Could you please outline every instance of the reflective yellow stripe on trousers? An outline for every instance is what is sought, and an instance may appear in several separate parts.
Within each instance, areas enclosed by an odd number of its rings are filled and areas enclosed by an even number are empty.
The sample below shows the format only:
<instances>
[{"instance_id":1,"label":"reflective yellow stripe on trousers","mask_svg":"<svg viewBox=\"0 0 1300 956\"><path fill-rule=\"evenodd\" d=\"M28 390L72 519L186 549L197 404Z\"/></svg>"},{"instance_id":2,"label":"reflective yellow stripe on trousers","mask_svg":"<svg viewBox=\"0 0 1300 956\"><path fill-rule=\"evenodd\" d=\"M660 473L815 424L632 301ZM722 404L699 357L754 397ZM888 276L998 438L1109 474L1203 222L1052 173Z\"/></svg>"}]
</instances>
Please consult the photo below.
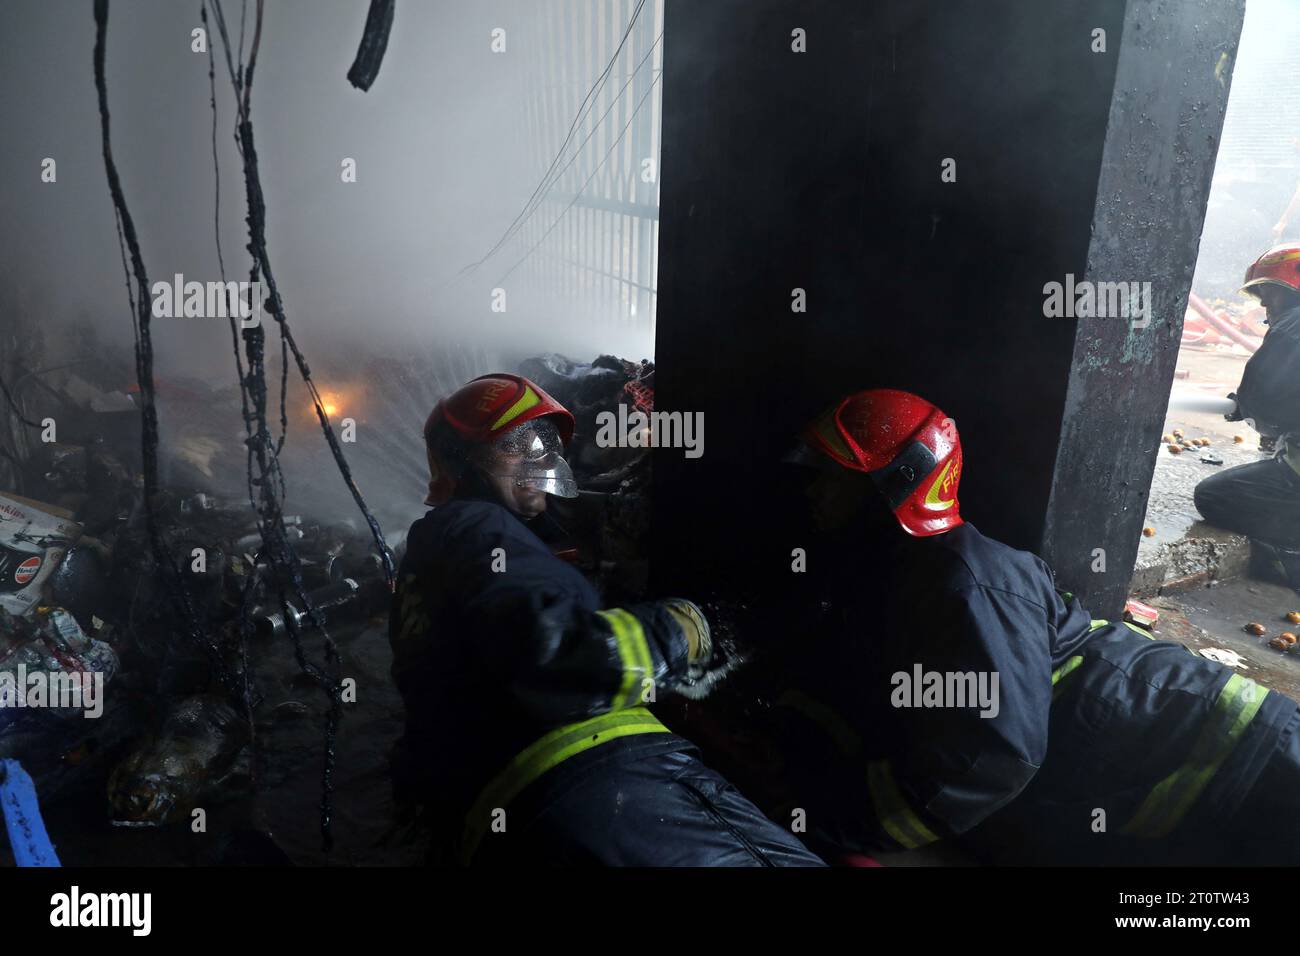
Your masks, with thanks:
<instances>
[{"instance_id":1,"label":"reflective yellow stripe on trousers","mask_svg":"<svg viewBox=\"0 0 1300 956\"><path fill-rule=\"evenodd\" d=\"M783 693L778 701L778 706L784 706L796 711L819 726L831 739L846 758L856 760L862 756L863 744L861 738L838 714L821 702L796 689L789 689Z\"/></svg>"},{"instance_id":2,"label":"reflective yellow stripe on trousers","mask_svg":"<svg viewBox=\"0 0 1300 956\"><path fill-rule=\"evenodd\" d=\"M1122 832L1146 838L1160 838L1171 832L1182 820L1218 770L1229 756L1269 692L1248 678L1234 674L1220 692L1213 710L1205 719L1188 761L1154 787ZM1054 698L1065 688L1067 678L1084 662L1081 655L1069 658L1052 676ZM1123 622L1129 629L1146 638L1155 640L1152 634L1127 622ZM1108 624L1107 620L1092 620L1090 631Z\"/></svg>"},{"instance_id":3,"label":"reflective yellow stripe on trousers","mask_svg":"<svg viewBox=\"0 0 1300 956\"><path fill-rule=\"evenodd\" d=\"M615 608L597 613L611 626L622 665L622 683L611 704L612 710L634 706L639 700L641 683L646 679L653 679L653 668L649 649L642 625L635 616L624 610Z\"/></svg>"},{"instance_id":4,"label":"reflective yellow stripe on trousers","mask_svg":"<svg viewBox=\"0 0 1300 956\"><path fill-rule=\"evenodd\" d=\"M866 762L868 785L875 815L882 826L896 842L909 850L940 840L911 808L897 783L887 760ZM819 725L830 736L846 759L852 763L862 757L863 745L860 736L836 713L824 704L797 690L789 690L782 695L779 703L798 711Z\"/></svg>"},{"instance_id":5,"label":"reflective yellow stripe on trousers","mask_svg":"<svg viewBox=\"0 0 1300 956\"><path fill-rule=\"evenodd\" d=\"M930 830L908 804L886 760L879 760L868 763L868 781L876 817L889 835L905 848L912 849L938 841L939 837Z\"/></svg>"},{"instance_id":6,"label":"reflective yellow stripe on trousers","mask_svg":"<svg viewBox=\"0 0 1300 956\"><path fill-rule=\"evenodd\" d=\"M1167 835L1179 824L1237 744L1269 692L1248 678L1234 673L1219 694L1213 710L1205 719L1187 762L1159 783L1147 797L1132 820L1123 828L1123 832L1141 837L1158 838Z\"/></svg>"},{"instance_id":7,"label":"reflective yellow stripe on trousers","mask_svg":"<svg viewBox=\"0 0 1300 956\"><path fill-rule=\"evenodd\" d=\"M469 864L491 823L494 811L504 808L528 786L554 767L578 754L615 739L636 734L671 732L644 708L637 707L609 713L558 728L539 739L515 757L480 793L466 819L460 847L460 858L463 865Z\"/></svg>"}]
</instances>

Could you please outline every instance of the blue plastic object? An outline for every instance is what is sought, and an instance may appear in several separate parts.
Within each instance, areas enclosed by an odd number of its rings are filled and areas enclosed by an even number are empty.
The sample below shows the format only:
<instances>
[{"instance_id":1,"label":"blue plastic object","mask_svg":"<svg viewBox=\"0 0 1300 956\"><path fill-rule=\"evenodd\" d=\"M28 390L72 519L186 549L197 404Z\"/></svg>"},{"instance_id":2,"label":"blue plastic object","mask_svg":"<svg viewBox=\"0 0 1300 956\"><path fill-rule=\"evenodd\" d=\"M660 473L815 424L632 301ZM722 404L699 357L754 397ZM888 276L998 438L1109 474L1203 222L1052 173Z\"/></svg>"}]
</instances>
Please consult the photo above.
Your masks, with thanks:
<instances>
[{"instance_id":1,"label":"blue plastic object","mask_svg":"<svg viewBox=\"0 0 1300 956\"><path fill-rule=\"evenodd\" d=\"M61 865L45 829L32 779L17 760L5 759L0 761L0 809L3 813L6 828L17 865L21 867L57 867Z\"/></svg>"}]
</instances>

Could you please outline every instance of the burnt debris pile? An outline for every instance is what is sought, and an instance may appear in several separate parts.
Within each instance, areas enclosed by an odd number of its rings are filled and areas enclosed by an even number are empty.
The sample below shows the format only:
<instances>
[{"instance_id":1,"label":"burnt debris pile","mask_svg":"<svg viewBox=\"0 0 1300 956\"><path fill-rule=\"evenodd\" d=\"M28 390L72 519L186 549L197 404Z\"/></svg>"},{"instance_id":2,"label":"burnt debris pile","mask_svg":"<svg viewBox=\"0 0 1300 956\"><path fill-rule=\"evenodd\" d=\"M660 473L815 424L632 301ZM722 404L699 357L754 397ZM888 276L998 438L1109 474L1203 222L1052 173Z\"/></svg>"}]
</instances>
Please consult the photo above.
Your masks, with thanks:
<instances>
[{"instance_id":1,"label":"burnt debris pile","mask_svg":"<svg viewBox=\"0 0 1300 956\"><path fill-rule=\"evenodd\" d=\"M651 461L647 428L630 442L618 429L638 412L647 417L654 411L654 364L648 361L635 362L605 354L588 363L577 362L554 352L523 360L517 372L534 381L575 415L575 430L568 457L582 494L573 501L558 499L549 506L577 540L577 561L598 582L607 601L637 600L645 596L648 580Z\"/></svg>"},{"instance_id":2,"label":"burnt debris pile","mask_svg":"<svg viewBox=\"0 0 1300 956\"><path fill-rule=\"evenodd\" d=\"M349 641L384 626L404 529L420 514L428 476L421 431L432 405L470 379L515 363L470 347L414 349L397 358L348 356L312 369L289 324L290 305L276 280L266 233L267 211L254 140L252 86L262 38L263 3L241 4L238 34L219 0L201 2L201 21L216 31L208 55L214 166L215 276L259 290L265 320L248 325L228 309L232 362L222 384L178 378L155 356L148 236L138 230L113 156L108 83L109 0L95 0L94 72L104 163L116 228L132 338L58 333L21 314L0 339L0 757L20 760L49 804L75 800L99 820L128 828L183 826L194 812L282 784L286 769L267 756L276 723L310 715L324 726L309 766L318 785L322 845L330 852L337 737L356 672L384 658L385 649L361 641L345 667ZM578 422L570 457L584 494L556 512L574 542L572 553L616 601L645 592L650 456L643 428L627 442L627 411L654 412L654 366L603 355L586 364L548 353L518 366L573 411ZM247 257L238 267L220 246L217 83L224 73L234 98L233 131L246 205ZM374 0L354 80L361 89L374 80L392 17L392 3ZM601 440L603 419L618 421L619 441Z\"/></svg>"},{"instance_id":3,"label":"burnt debris pile","mask_svg":"<svg viewBox=\"0 0 1300 956\"><path fill-rule=\"evenodd\" d=\"M35 431L43 421L66 422L55 442L28 441L25 454L10 454L0 498L0 756L22 760L46 802L95 790L108 817L119 825L146 826L178 822L197 805L247 792L256 779L256 726L282 705L283 665L261 672L259 664L295 628L311 642L306 608L294 595L282 602L256 515L230 472L219 467L225 449L213 430L199 428L195 408L221 409L221 393L196 394L197 385L163 387L167 439L159 447L160 488L151 504L158 539L179 576L204 644L196 644L149 542L140 463L138 392L102 390L74 375L45 375L41 390L10 361L3 370L11 400L0 417L8 428ZM384 569L368 532L357 520L322 521L300 514L284 514L285 537L297 554L301 584L321 624L344 626L386 613L389 594Z\"/></svg>"}]
</instances>

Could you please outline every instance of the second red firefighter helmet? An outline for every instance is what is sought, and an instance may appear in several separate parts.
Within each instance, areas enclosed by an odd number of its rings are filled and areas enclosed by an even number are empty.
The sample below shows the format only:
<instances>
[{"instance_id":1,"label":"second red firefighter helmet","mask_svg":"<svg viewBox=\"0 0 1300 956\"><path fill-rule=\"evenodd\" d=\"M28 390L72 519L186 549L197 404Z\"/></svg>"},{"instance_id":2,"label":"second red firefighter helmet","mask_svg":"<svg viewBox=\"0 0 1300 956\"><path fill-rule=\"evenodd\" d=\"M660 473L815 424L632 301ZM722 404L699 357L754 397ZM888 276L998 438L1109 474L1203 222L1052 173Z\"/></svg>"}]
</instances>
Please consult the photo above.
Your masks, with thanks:
<instances>
[{"instance_id":1,"label":"second red firefighter helmet","mask_svg":"<svg viewBox=\"0 0 1300 956\"><path fill-rule=\"evenodd\" d=\"M1280 286L1293 293L1300 293L1300 243L1290 243L1271 248L1257 259L1247 270L1242 291L1257 297L1262 286L1270 284Z\"/></svg>"},{"instance_id":2,"label":"second red firefighter helmet","mask_svg":"<svg viewBox=\"0 0 1300 956\"><path fill-rule=\"evenodd\" d=\"M572 413L532 381L518 375L495 373L478 377L438 402L425 422L424 433L431 475L426 505L443 504L453 496L472 454L505 440L504 444L515 444L509 450L523 456L519 480L564 497L577 496L572 473L562 456L572 437L575 423ZM537 435L529 436L529 442L512 442L520 425L538 421ZM554 427L541 428L543 420Z\"/></svg>"},{"instance_id":3,"label":"second red firefighter helmet","mask_svg":"<svg viewBox=\"0 0 1300 956\"><path fill-rule=\"evenodd\" d=\"M871 389L850 394L813 421L801 436L804 443L842 466L869 475L903 529L914 537L940 534L962 524L957 493L962 465L962 451L955 424L937 406L909 392L891 389Z\"/></svg>"}]
</instances>

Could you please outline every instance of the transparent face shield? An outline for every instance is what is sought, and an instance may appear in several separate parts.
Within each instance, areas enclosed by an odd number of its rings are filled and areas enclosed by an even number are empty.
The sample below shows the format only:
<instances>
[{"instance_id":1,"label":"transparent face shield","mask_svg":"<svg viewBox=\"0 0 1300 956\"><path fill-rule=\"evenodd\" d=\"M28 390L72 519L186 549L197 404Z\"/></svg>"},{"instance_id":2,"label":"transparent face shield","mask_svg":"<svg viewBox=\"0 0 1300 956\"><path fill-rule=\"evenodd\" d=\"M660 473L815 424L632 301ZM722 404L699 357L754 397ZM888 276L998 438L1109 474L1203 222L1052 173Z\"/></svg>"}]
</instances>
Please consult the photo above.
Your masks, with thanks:
<instances>
[{"instance_id":1,"label":"transparent face shield","mask_svg":"<svg viewBox=\"0 0 1300 956\"><path fill-rule=\"evenodd\" d=\"M526 501L537 493L572 499L578 496L577 484L569 465L563 456L563 445L556 425L547 418L527 422L511 430L475 455L472 460L482 473L494 482L499 490L516 501ZM527 506L518 510L528 511Z\"/></svg>"}]
</instances>

